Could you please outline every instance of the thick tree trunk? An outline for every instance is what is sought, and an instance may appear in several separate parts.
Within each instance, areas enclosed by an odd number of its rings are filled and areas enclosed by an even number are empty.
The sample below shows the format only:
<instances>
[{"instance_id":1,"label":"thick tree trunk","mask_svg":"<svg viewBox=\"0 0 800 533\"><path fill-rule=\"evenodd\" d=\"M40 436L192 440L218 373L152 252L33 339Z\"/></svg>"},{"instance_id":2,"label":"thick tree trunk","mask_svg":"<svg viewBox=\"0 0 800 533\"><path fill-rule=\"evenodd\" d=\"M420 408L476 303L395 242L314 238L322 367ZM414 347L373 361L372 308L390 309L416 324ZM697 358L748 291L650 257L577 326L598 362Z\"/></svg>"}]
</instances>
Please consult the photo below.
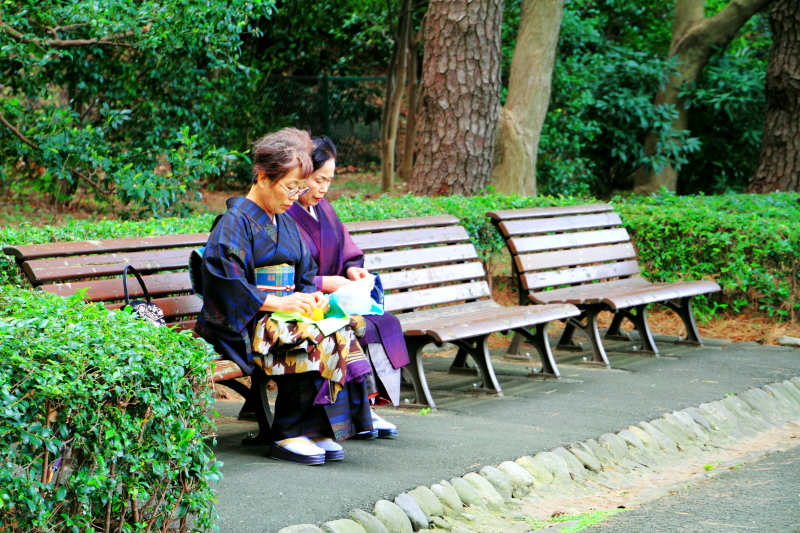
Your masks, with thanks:
<instances>
[{"instance_id":1,"label":"thick tree trunk","mask_svg":"<svg viewBox=\"0 0 800 533\"><path fill-rule=\"evenodd\" d=\"M536 178L536 166L540 133L545 120L550 99L552 76L565 0L523 0L520 26L511 67L506 105L501 109L498 123L497 142L491 183L498 192L508 194L516 193L526 196L535 196L537 191Z\"/></svg>"},{"instance_id":2,"label":"thick tree trunk","mask_svg":"<svg viewBox=\"0 0 800 533\"><path fill-rule=\"evenodd\" d=\"M381 147L382 163L381 188L383 192L389 192L393 189L394 181L395 155L399 118L407 72L408 56L408 49L412 31L411 0L403 0L398 19L398 28L392 57L387 75L386 95L381 124Z\"/></svg>"},{"instance_id":3,"label":"thick tree trunk","mask_svg":"<svg viewBox=\"0 0 800 533\"><path fill-rule=\"evenodd\" d=\"M676 4L673 22L673 35L668 57L678 56L677 73L670 78L664 89L656 94L655 104L671 104L678 110L678 116L673 123L673 129L678 131L687 130L688 114L683 99L678 96L682 86L696 80L715 51L728 45L745 23L755 14L774 0L731 0L716 16L705 18L705 0L676 0ZM658 190L663 186L672 191L676 190L678 177L678 173L670 164L659 172L655 172L651 169L643 169L635 175L634 192L645 194ZM657 153L657 139L655 135L649 135L644 144L645 153L650 156Z\"/></svg>"},{"instance_id":4,"label":"thick tree trunk","mask_svg":"<svg viewBox=\"0 0 800 533\"><path fill-rule=\"evenodd\" d=\"M766 79L766 97L765 120L759 165L747 192L764 193L776 191L800 191L800 4L795 0L777 0L770 11L770 23L773 39Z\"/></svg>"},{"instance_id":5,"label":"thick tree trunk","mask_svg":"<svg viewBox=\"0 0 800 533\"><path fill-rule=\"evenodd\" d=\"M503 10L503 0L431 0L425 17L425 39L421 93L422 119L419 131L417 160L414 166L411 192L422 195L434 195L474 194L488 185L494 156L499 102L500 78L501 30Z\"/></svg>"},{"instance_id":6,"label":"thick tree trunk","mask_svg":"<svg viewBox=\"0 0 800 533\"><path fill-rule=\"evenodd\" d=\"M414 152L416 148L417 126L419 112L418 97L419 93L417 69L418 63L418 50L421 39L421 30L418 35L411 39L409 46L408 67L408 79L406 87L407 103L407 115L403 156L400 168L400 175L402 180L407 183L411 180L413 172L414 156Z\"/></svg>"}]
</instances>

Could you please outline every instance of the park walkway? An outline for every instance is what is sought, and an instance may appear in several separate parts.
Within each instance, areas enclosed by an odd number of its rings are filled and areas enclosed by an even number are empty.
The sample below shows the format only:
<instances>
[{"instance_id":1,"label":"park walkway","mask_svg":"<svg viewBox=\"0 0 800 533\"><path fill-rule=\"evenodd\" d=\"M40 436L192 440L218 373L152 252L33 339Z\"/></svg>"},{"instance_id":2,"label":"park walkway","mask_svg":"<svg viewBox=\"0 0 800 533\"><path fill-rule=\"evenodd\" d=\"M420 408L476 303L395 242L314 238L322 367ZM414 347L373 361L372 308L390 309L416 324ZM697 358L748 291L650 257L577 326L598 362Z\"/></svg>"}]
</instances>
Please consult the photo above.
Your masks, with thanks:
<instances>
[{"instance_id":1,"label":"park walkway","mask_svg":"<svg viewBox=\"0 0 800 533\"><path fill-rule=\"evenodd\" d=\"M221 533L272 533L288 525L304 523L318 524L346 516L349 509L360 508L371 511L376 500L388 499L420 485L428 485L488 466L613 432L632 424L660 417L664 413L720 399L749 388L800 376L800 349L763 346L752 343L733 343L712 339L700 348L661 343L662 357L652 358L610 353L612 371L580 364L584 354L555 353L563 377L559 381L527 379L530 365L502 361L503 350L493 350L494 366L505 395L501 397L474 396L466 392L477 378L446 374L454 351L432 353L425 359L426 371L439 411L423 415L412 409L379 408L380 414L397 425L401 434L396 440L345 441L346 460L317 467L307 467L270 460L263 449L239 446L246 433L257 430L255 423L237 421L239 403L219 402L217 458L224 462L224 480L217 485Z\"/></svg>"}]
</instances>

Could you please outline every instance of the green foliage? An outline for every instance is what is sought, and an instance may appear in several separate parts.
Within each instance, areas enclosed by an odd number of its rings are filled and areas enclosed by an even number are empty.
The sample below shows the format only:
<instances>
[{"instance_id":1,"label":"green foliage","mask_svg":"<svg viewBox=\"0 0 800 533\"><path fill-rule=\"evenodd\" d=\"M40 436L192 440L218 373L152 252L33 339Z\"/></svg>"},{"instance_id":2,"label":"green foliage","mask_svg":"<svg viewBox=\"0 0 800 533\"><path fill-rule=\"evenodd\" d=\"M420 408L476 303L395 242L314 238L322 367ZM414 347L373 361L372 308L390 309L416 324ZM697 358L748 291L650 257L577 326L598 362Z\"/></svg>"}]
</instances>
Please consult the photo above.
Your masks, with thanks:
<instances>
[{"instance_id":1,"label":"green foliage","mask_svg":"<svg viewBox=\"0 0 800 533\"><path fill-rule=\"evenodd\" d=\"M213 442L201 434L214 428L208 413L211 400L207 377L213 353L210 347L192 338L189 332L178 333L166 328L158 328L125 312L108 312L101 304L85 305L78 296L68 298L5 286L0 289L0 420L0 529L6 531L74 532L79 531L165 531L184 523L193 531L207 531L213 526L215 496L209 483L222 477L209 447Z\"/></svg>"},{"instance_id":2,"label":"green foliage","mask_svg":"<svg viewBox=\"0 0 800 533\"><path fill-rule=\"evenodd\" d=\"M0 125L0 171L16 181L26 181L58 202L68 202L79 186L91 190L99 200L122 204L124 212L132 216L181 214L192 204L180 201L195 191L205 176L229 172L233 163L247 158L238 151L247 146L242 134L231 129L226 96L247 85L250 72L239 63L242 33L251 32L250 17L271 13L273 0L234 0L224 3L195 0L171 2L120 0L99 0L92 3L18 0L4 2L0 8L0 75L5 81L0 94L0 116L20 133Z\"/></svg>"},{"instance_id":3,"label":"green foliage","mask_svg":"<svg viewBox=\"0 0 800 533\"><path fill-rule=\"evenodd\" d=\"M667 60L674 3L664 2L605 0L567 0L553 77L553 92L540 143L537 171L539 190L545 194L590 194L608 197L613 191L631 189L633 173L641 167L659 170L669 163L680 170L680 193L720 193L741 191L751 178L758 159L763 116L764 82L770 38L765 15L753 17L728 47L715 55L696 84L681 90L689 105L689 131L672 131L673 105L654 105L654 96L674 70L678 59ZM507 7L504 39L513 38L519 21L518 1ZM649 133L657 135L657 154L647 158L641 146ZM726 5L729 0L708 2L709 17ZM513 41L504 44L504 60L513 46Z\"/></svg>"},{"instance_id":4,"label":"green foliage","mask_svg":"<svg viewBox=\"0 0 800 533\"><path fill-rule=\"evenodd\" d=\"M800 196L792 193L761 195L678 196L666 193L647 197L617 197L612 200L635 244L643 274L652 281L713 279L723 287L723 293L696 299L695 305L703 316L723 308L737 313L742 310L759 310L771 315L796 319L800 300L800 227L791 221L800 220ZM491 265L496 260L507 260L503 241L485 215L486 211L557 205L571 205L595 202L591 197L528 197L486 194L474 197L385 197L366 201L361 197L339 199L333 204L343 221L352 221L449 214L458 217L469 233L482 258ZM68 226L36 228L28 226L0 229L0 246L144 235L202 232L210 227L213 214L183 219L166 219L141 222L121 222L107 221L92 223L73 221ZM21 283L15 264L8 256L0 255L0 282Z\"/></svg>"}]
</instances>

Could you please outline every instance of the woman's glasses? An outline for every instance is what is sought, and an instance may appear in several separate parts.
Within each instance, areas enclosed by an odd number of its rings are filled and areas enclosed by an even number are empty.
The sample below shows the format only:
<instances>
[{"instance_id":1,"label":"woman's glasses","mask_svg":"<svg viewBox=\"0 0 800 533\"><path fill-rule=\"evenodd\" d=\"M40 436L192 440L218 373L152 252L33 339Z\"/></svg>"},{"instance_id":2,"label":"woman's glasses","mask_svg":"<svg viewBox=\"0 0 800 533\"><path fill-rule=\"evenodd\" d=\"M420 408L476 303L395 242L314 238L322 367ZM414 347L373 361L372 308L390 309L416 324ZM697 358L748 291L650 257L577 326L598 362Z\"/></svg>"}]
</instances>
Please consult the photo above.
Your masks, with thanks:
<instances>
[{"instance_id":1,"label":"woman's glasses","mask_svg":"<svg viewBox=\"0 0 800 533\"><path fill-rule=\"evenodd\" d=\"M286 191L288 198L299 197L307 193L311 189L307 188L299 189L301 188L294 189L290 189L284 186L283 184L279 183L280 186Z\"/></svg>"}]
</instances>

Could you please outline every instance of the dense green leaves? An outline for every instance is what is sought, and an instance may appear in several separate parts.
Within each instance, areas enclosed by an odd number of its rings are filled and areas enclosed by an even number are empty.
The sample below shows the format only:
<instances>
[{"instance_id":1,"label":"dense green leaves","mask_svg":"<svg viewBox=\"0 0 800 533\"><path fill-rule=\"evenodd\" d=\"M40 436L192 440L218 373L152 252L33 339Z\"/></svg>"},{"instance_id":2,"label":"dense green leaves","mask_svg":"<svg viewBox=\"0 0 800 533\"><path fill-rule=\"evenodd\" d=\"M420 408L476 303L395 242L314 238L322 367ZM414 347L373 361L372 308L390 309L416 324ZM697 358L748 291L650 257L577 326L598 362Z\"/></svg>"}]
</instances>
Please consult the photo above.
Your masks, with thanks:
<instances>
[{"instance_id":1,"label":"dense green leaves","mask_svg":"<svg viewBox=\"0 0 800 533\"><path fill-rule=\"evenodd\" d=\"M209 415L210 393L208 374L213 352L208 345L188 334L156 327L127 313L107 311L102 305L85 305L79 297L63 298L43 292L22 290L7 286L0 288L0 440L0 528L4 531L30 531L55 532L105 530L107 517L114 532L123 520L122 531L144 531L152 518L153 531L165 531L173 519L187 520L193 531L209 530L214 516L214 495L209 483L219 479L219 466L209 448L212 442L199 433L214 429Z\"/></svg>"},{"instance_id":2,"label":"dense green leaves","mask_svg":"<svg viewBox=\"0 0 800 533\"><path fill-rule=\"evenodd\" d=\"M725 288L723 294L711 297L731 310L758 309L777 316L788 316L797 312L800 299L800 227L792 222L800 219L800 196L789 193L764 195L677 196L670 194L642 197L616 198L612 201L633 237L645 275L652 280L664 280L713 278ZM533 198L488 194L469 198L459 196L430 198L407 196L364 201L361 197L337 200L334 204L341 218L350 221L447 214L457 216L466 227L481 255L489 262L507 261L502 240L485 216L486 211L540 206L582 204L597 201L588 197L541 197ZM0 230L0 246L34 243L207 231L213 219L213 214L182 219L166 219L142 222L122 222L106 221L93 223L74 221L67 226L38 228L27 226ZM0 254L0 282L23 283L11 258Z\"/></svg>"}]
</instances>

